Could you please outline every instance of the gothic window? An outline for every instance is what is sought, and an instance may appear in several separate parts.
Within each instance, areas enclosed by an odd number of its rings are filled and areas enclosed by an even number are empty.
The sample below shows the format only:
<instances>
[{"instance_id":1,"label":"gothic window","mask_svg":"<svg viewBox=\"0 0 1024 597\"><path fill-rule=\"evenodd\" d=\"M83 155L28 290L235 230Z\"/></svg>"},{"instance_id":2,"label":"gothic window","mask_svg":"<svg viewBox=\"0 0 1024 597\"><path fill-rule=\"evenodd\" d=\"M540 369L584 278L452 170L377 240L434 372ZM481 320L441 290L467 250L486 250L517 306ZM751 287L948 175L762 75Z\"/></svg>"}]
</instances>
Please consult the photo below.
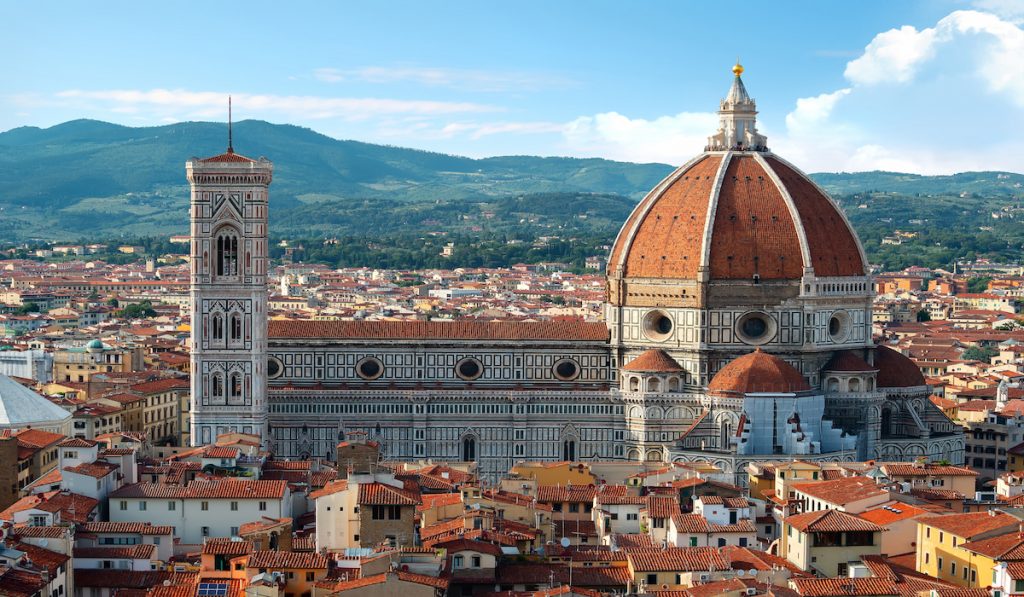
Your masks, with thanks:
<instances>
[{"instance_id":1,"label":"gothic window","mask_svg":"<svg viewBox=\"0 0 1024 597\"><path fill-rule=\"evenodd\" d=\"M221 374L217 373L212 376L211 385L211 393L213 397L223 397L224 393L223 380Z\"/></svg>"},{"instance_id":2,"label":"gothic window","mask_svg":"<svg viewBox=\"0 0 1024 597\"><path fill-rule=\"evenodd\" d=\"M238 237L234 230L228 228L219 233L216 240L216 272L218 276L238 276Z\"/></svg>"},{"instance_id":3,"label":"gothic window","mask_svg":"<svg viewBox=\"0 0 1024 597\"><path fill-rule=\"evenodd\" d=\"M563 460L571 462L576 460L576 442L573 440L564 440L563 443Z\"/></svg>"},{"instance_id":4,"label":"gothic window","mask_svg":"<svg viewBox=\"0 0 1024 597\"><path fill-rule=\"evenodd\" d=\"M212 328L212 338L215 340L222 340L224 336L224 326L223 317L219 314L214 314L212 320L211 324Z\"/></svg>"},{"instance_id":5,"label":"gothic window","mask_svg":"<svg viewBox=\"0 0 1024 597\"><path fill-rule=\"evenodd\" d=\"M240 373L233 373L230 378L230 397L235 398L241 397L242 393L242 377Z\"/></svg>"},{"instance_id":6,"label":"gothic window","mask_svg":"<svg viewBox=\"0 0 1024 597\"><path fill-rule=\"evenodd\" d=\"M230 339L233 341L241 340L242 334L242 323L241 316L235 312L231 317Z\"/></svg>"},{"instance_id":7,"label":"gothic window","mask_svg":"<svg viewBox=\"0 0 1024 597\"><path fill-rule=\"evenodd\" d=\"M468 462L476 460L476 443L475 439L471 437L463 438L462 447L462 461Z\"/></svg>"},{"instance_id":8,"label":"gothic window","mask_svg":"<svg viewBox=\"0 0 1024 597\"><path fill-rule=\"evenodd\" d=\"M723 422L721 429L721 449L728 449L730 444L729 442L731 431L731 426L729 422Z\"/></svg>"}]
</instances>

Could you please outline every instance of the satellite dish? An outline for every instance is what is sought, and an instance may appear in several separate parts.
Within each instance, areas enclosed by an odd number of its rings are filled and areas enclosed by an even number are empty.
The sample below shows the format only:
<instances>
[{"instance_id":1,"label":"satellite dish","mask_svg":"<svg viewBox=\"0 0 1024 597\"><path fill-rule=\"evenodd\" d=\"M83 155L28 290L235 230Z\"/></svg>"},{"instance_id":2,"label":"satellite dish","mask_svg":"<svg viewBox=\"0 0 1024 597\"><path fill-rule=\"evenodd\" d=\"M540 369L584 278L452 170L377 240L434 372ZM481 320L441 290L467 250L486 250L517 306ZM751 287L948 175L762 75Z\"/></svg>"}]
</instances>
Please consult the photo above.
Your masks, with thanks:
<instances>
[{"instance_id":1,"label":"satellite dish","mask_svg":"<svg viewBox=\"0 0 1024 597\"><path fill-rule=\"evenodd\" d=\"M568 548L570 545L570 541L567 537L563 537L560 539L560 543L563 548Z\"/></svg>"}]
</instances>

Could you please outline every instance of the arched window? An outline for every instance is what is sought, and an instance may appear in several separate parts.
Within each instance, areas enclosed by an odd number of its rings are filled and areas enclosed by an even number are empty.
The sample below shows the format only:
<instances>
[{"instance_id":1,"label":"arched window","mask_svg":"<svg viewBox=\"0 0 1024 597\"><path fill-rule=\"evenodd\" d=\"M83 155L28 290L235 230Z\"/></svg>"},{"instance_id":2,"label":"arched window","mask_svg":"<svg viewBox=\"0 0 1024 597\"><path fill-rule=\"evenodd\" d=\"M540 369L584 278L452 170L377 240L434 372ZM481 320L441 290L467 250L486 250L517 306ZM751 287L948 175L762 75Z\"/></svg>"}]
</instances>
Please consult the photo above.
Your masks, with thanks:
<instances>
[{"instance_id":1,"label":"arched window","mask_svg":"<svg viewBox=\"0 0 1024 597\"><path fill-rule=\"evenodd\" d=\"M730 422L726 421L722 423L721 430L721 442L720 449L728 449L730 444L731 426Z\"/></svg>"},{"instance_id":2,"label":"arched window","mask_svg":"<svg viewBox=\"0 0 1024 597\"><path fill-rule=\"evenodd\" d=\"M860 392L861 386L860 379L856 378L851 378L848 382L848 387L850 392Z\"/></svg>"},{"instance_id":3,"label":"arched window","mask_svg":"<svg viewBox=\"0 0 1024 597\"><path fill-rule=\"evenodd\" d=\"M218 276L234 276L238 275L238 238L236 233L231 229L226 229L218 234L216 242L216 272Z\"/></svg>"},{"instance_id":4,"label":"arched window","mask_svg":"<svg viewBox=\"0 0 1024 597\"><path fill-rule=\"evenodd\" d=\"M221 374L214 374L211 381L211 392L212 396L217 397L223 397L224 393L223 380Z\"/></svg>"},{"instance_id":5,"label":"arched window","mask_svg":"<svg viewBox=\"0 0 1024 597\"><path fill-rule=\"evenodd\" d=\"M211 325L212 329L212 338L215 340L222 340L224 336L224 323L222 315L218 314L213 314Z\"/></svg>"},{"instance_id":6,"label":"arched window","mask_svg":"<svg viewBox=\"0 0 1024 597\"><path fill-rule=\"evenodd\" d=\"M230 378L230 397L235 398L241 397L242 393L242 377L240 373L233 373Z\"/></svg>"},{"instance_id":7,"label":"arched window","mask_svg":"<svg viewBox=\"0 0 1024 597\"><path fill-rule=\"evenodd\" d=\"M470 437L463 438L462 453L462 460L466 462L473 461L476 459L476 442L474 438Z\"/></svg>"},{"instance_id":8,"label":"arched window","mask_svg":"<svg viewBox=\"0 0 1024 597\"><path fill-rule=\"evenodd\" d=\"M576 461L576 448L574 440L563 440L563 461Z\"/></svg>"},{"instance_id":9,"label":"arched window","mask_svg":"<svg viewBox=\"0 0 1024 597\"><path fill-rule=\"evenodd\" d=\"M629 389L631 392L635 392L639 391L639 386L640 382L638 377L630 377L629 382Z\"/></svg>"},{"instance_id":10,"label":"arched window","mask_svg":"<svg viewBox=\"0 0 1024 597\"><path fill-rule=\"evenodd\" d=\"M827 382L827 391L832 392L839 392L839 380L836 378L829 378Z\"/></svg>"},{"instance_id":11,"label":"arched window","mask_svg":"<svg viewBox=\"0 0 1024 597\"><path fill-rule=\"evenodd\" d=\"M240 315L237 313L231 314L230 339L234 341L241 340L242 334L242 321Z\"/></svg>"},{"instance_id":12,"label":"arched window","mask_svg":"<svg viewBox=\"0 0 1024 597\"><path fill-rule=\"evenodd\" d=\"M653 379L648 380L648 388L647 388L649 392L660 392L660 380L656 378L651 378Z\"/></svg>"}]
</instances>

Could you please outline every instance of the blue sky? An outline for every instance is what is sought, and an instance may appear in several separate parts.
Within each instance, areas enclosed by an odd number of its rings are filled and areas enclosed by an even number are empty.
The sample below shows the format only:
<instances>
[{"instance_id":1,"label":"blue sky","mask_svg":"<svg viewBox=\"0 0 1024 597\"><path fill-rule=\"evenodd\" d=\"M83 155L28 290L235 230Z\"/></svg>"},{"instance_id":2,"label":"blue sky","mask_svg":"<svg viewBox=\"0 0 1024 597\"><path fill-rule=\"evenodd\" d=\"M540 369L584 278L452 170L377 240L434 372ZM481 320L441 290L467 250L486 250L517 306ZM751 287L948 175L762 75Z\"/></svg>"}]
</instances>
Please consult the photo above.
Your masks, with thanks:
<instances>
[{"instance_id":1,"label":"blue sky","mask_svg":"<svg viewBox=\"0 0 1024 597\"><path fill-rule=\"evenodd\" d=\"M0 94L0 131L24 125L48 126L83 116L137 126L189 120L223 120L226 94L233 93L236 117L300 124L335 137L476 156L515 154L597 156L623 160L680 163L701 150L706 136L715 130L717 101L726 93L737 55L748 70L743 77L761 112L758 123L774 149L808 171L885 169L930 173L985 169L1022 170L1024 117L1024 0L867 1L663 2L420 2L5 2L0 49L7 57Z\"/></svg>"}]
</instances>

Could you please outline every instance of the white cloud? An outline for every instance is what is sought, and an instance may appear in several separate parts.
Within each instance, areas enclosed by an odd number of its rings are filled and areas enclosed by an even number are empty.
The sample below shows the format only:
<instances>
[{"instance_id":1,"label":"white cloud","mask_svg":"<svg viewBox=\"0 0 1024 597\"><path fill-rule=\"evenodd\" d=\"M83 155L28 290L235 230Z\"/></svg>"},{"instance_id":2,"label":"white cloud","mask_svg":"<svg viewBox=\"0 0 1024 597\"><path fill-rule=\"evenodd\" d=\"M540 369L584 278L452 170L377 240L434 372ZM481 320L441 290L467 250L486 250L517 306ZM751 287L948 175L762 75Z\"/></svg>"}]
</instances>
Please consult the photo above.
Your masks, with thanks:
<instances>
[{"instance_id":1,"label":"white cloud","mask_svg":"<svg viewBox=\"0 0 1024 597\"><path fill-rule=\"evenodd\" d=\"M566 77L545 73L509 71L493 71L402 65L400 66L368 66L351 69L342 69L326 67L314 70L313 77L321 81L331 83L338 83L348 81L358 81L379 84L409 82L426 86L451 88L469 91L486 92L531 91L543 88L562 87L574 84L574 81Z\"/></svg>"},{"instance_id":2,"label":"white cloud","mask_svg":"<svg viewBox=\"0 0 1024 597\"><path fill-rule=\"evenodd\" d=\"M786 125L789 130L805 130L812 127L817 127L829 117L839 100L851 92L851 88L844 88L831 93L824 93L817 96L805 98L798 98L795 110L786 116Z\"/></svg>"},{"instance_id":3,"label":"white cloud","mask_svg":"<svg viewBox=\"0 0 1024 597\"><path fill-rule=\"evenodd\" d=\"M242 114L258 114L260 118L281 117L298 120L319 119L337 119L356 121L377 117L403 114L436 116L441 115L500 112L502 107L468 102L450 102L423 100L404 100L381 98L363 98L238 94L232 96L234 105ZM156 117L199 118L222 117L226 109L227 93L178 89L126 90L74 90L58 92L55 97L65 102L99 102L107 109L117 112L139 112L144 110L154 113Z\"/></svg>"},{"instance_id":4,"label":"white cloud","mask_svg":"<svg viewBox=\"0 0 1024 597\"><path fill-rule=\"evenodd\" d=\"M886 82L907 82L913 77L917 64L933 56L936 31L932 29L918 30L911 26L905 26L898 29L893 29L877 35L866 48L864 54L848 63L844 74L847 79L856 84L868 85Z\"/></svg>"},{"instance_id":5,"label":"white cloud","mask_svg":"<svg viewBox=\"0 0 1024 597\"><path fill-rule=\"evenodd\" d=\"M706 144L706 139L717 129L717 114L710 112L686 112L671 116L664 116L651 120L629 117L613 111L589 116L582 116L565 125L562 132L567 147L573 155L596 156L619 160L643 162L653 161L677 164L687 159Z\"/></svg>"},{"instance_id":6,"label":"white cloud","mask_svg":"<svg viewBox=\"0 0 1024 597\"><path fill-rule=\"evenodd\" d=\"M975 0L974 6L980 10L995 14L1005 19L1012 20L1019 23L1024 19L1024 0Z\"/></svg>"}]
</instances>

